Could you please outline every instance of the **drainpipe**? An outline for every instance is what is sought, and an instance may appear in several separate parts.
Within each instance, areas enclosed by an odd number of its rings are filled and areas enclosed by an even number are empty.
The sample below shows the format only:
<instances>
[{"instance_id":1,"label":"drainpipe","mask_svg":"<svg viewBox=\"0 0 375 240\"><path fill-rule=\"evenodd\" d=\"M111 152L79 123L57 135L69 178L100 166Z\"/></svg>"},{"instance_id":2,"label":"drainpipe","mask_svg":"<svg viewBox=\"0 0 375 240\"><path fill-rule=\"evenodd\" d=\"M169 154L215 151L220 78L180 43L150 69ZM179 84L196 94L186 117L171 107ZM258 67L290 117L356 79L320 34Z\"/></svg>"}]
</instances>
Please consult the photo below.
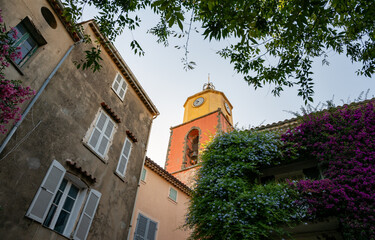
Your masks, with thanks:
<instances>
[{"instance_id":1,"label":"drainpipe","mask_svg":"<svg viewBox=\"0 0 375 240\"><path fill-rule=\"evenodd\" d=\"M138 190L139 192L141 178L142 170L141 170L138 183L137 188L135 199L133 206L133 208L130 221L127 238L127 240L131 239L130 238L130 234L133 227L133 216L135 212L135 210L138 194ZM142 168L143 169L145 162L147 151L149 141L152 127L153 120L157 117L157 115L152 117L150 128L149 131L146 145L145 154L143 161Z\"/></svg>"},{"instance_id":2,"label":"drainpipe","mask_svg":"<svg viewBox=\"0 0 375 240\"><path fill-rule=\"evenodd\" d=\"M26 109L23 113L20 120L15 124L5 139L0 148L0 153L1 153L9 142L12 137L22 122L40 96L50 81L62 64L73 49L76 45L82 42L82 38L81 40L77 42L70 46L70 47L65 54L58 64L53 70L46 80L44 82L40 89L39 89L37 93L32 100L28 105Z\"/></svg>"}]
</instances>

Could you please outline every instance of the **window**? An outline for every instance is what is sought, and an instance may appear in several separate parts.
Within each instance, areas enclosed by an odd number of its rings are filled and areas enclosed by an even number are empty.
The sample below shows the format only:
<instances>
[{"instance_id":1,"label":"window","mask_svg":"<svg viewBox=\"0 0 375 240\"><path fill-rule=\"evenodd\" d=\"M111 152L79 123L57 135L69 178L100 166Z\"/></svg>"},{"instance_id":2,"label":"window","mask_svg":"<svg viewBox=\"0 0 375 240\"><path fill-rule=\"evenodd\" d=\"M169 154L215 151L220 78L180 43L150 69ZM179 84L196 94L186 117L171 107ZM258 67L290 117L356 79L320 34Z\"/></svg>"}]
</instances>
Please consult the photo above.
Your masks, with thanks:
<instances>
[{"instance_id":1,"label":"window","mask_svg":"<svg viewBox=\"0 0 375 240\"><path fill-rule=\"evenodd\" d=\"M146 172L147 172L145 168L143 168L141 174L141 180L144 181L145 181L146 177Z\"/></svg>"},{"instance_id":2,"label":"window","mask_svg":"<svg viewBox=\"0 0 375 240\"><path fill-rule=\"evenodd\" d=\"M128 138L126 138L125 141L121 154L116 171L121 177L124 177L125 175L126 168L130 155L132 147L132 143L130 142Z\"/></svg>"},{"instance_id":3,"label":"window","mask_svg":"<svg viewBox=\"0 0 375 240\"><path fill-rule=\"evenodd\" d=\"M17 36L14 40L13 46L18 47L21 49L19 50L22 54L22 58L20 59L15 59L15 63L20 66L21 66L29 59L39 46L43 45L47 43L43 37L35 27L34 25L28 17L27 17L21 21L18 25L14 27L17 31L18 32ZM8 34L12 35L11 31Z\"/></svg>"},{"instance_id":4,"label":"window","mask_svg":"<svg viewBox=\"0 0 375 240\"><path fill-rule=\"evenodd\" d=\"M177 190L171 187L169 193L169 198L176 202L177 202Z\"/></svg>"},{"instance_id":5,"label":"window","mask_svg":"<svg viewBox=\"0 0 375 240\"><path fill-rule=\"evenodd\" d=\"M83 182L73 175L67 173L64 167L58 162L54 160L51 165L38 190L26 214L26 216L63 235L69 238L73 232L73 239L81 240L85 240L89 230L101 196L101 193L93 189L89 190ZM75 228L76 220L79 219ZM85 200L85 198L87 203L83 204ZM82 209L81 217L79 215Z\"/></svg>"},{"instance_id":6,"label":"window","mask_svg":"<svg viewBox=\"0 0 375 240\"><path fill-rule=\"evenodd\" d=\"M136 230L135 231L134 240L154 240L156 239L157 223L148 218L141 214L138 215Z\"/></svg>"},{"instance_id":7,"label":"window","mask_svg":"<svg viewBox=\"0 0 375 240\"><path fill-rule=\"evenodd\" d=\"M304 179L304 175L302 171L302 170L298 171L295 171L282 174L279 174L275 175L275 181L279 183L282 183L286 181L287 179L291 181L295 180L299 180Z\"/></svg>"},{"instance_id":8,"label":"window","mask_svg":"<svg viewBox=\"0 0 375 240\"><path fill-rule=\"evenodd\" d=\"M53 201L49 210L47 216L42 224L44 225L62 234L63 234L65 228L70 216L80 190L74 185L69 181L69 183L67 179L63 179L57 191Z\"/></svg>"},{"instance_id":9,"label":"window","mask_svg":"<svg viewBox=\"0 0 375 240\"><path fill-rule=\"evenodd\" d=\"M112 120L104 111L100 110L99 115L95 121L95 125L94 123L88 133L90 137L89 138L87 142L88 146L96 153L100 156L100 157L105 158L106 155L110 144L112 141L113 133L114 135L115 124Z\"/></svg>"},{"instance_id":10,"label":"window","mask_svg":"<svg viewBox=\"0 0 375 240\"><path fill-rule=\"evenodd\" d=\"M185 157L186 161L185 163L185 167L188 167L197 164L198 157L199 143L199 130L197 129L192 129L188 134L186 139L185 152Z\"/></svg>"},{"instance_id":11,"label":"window","mask_svg":"<svg viewBox=\"0 0 375 240\"><path fill-rule=\"evenodd\" d=\"M127 84L126 82L120 73L117 73L117 74L114 81L112 85L112 88L118 96L123 102L125 94L127 88Z\"/></svg>"},{"instance_id":12,"label":"window","mask_svg":"<svg viewBox=\"0 0 375 240\"><path fill-rule=\"evenodd\" d=\"M57 23L55 18L53 14L48 8L44 7L42 7L41 10L42 15L48 24L51 28L56 29L57 27Z\"/></svg>"}]
</instances>

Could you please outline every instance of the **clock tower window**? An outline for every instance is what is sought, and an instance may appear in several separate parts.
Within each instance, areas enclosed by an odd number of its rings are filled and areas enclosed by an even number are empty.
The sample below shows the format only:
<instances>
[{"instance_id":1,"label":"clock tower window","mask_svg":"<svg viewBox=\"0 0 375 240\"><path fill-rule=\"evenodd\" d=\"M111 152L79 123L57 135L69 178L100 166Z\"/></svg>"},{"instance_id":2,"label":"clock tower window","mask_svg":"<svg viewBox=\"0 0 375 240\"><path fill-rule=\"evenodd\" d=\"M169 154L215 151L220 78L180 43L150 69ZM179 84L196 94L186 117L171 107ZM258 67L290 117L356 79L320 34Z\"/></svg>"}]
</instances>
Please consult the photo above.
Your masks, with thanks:
<instances>
[{"instance_id":1,"label":"clock tower window","mask_svg":"<svg viewBox=\"0 0 375 240\"><path fill-rule=\"evenodd\" d=\"M199 130L197 129L192 129L188 134L186 139L185 152L185 162L184 166L187 167L197 164L198 157L199 143Z\"/></svg>"}]
</instances>

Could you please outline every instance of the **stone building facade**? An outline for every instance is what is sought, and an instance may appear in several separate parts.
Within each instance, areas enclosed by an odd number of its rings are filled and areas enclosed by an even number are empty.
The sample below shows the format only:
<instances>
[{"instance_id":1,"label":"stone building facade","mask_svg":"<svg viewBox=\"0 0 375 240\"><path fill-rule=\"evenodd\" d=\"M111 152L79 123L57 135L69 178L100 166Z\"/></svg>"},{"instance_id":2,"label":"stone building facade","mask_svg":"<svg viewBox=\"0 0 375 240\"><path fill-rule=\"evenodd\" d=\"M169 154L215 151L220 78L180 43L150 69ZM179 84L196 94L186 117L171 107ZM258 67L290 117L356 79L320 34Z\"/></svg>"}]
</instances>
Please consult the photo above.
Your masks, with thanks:
<instances>
[{"instance_id":1,"label":"stone building facade","mask_svg":"<svg viewBox=\"0 0 375 240\"><path fill-rule=\"evenodd\" d=\"M89 21L82 25L86 34L100 41L102 52L102 70L94 73L90 70L77 70L74 63L84 57L84 51L96 46L80 43L81 36L71 31L70 26L61 15L62 10L59 0L17 0L11 1L1 0L0 5L5 23L9 26L26 29L24 35L30 46L31 51L25 50L26 59L12 65L7 69L6 76L10 79L19 79L36 90L37 99L12 137L6 135L1 138L0 171L1 184L0 189L0 235L2 239L123 239L127 237L140 176L145 157L152 121L158 115L158 111L116 49L100 32L95 22Z\"/></svg>"}]
</instances>

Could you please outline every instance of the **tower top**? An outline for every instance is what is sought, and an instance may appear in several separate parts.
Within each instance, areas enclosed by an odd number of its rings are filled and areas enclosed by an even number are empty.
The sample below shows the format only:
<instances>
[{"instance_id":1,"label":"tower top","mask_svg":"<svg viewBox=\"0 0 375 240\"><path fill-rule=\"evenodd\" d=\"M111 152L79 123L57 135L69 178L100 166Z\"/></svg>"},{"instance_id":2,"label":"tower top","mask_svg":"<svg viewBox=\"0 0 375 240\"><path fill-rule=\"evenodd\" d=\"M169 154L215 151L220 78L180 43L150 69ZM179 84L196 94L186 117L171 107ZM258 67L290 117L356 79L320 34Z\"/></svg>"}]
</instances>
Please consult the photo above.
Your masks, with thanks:
<instances>
[{"instance_id":1,"label":"tower top","mask_svg":"<svg viewBox=\"0 0 375 240\"><path fill-rule=\"evenodd\" d=\"M211 81L210 83L210 74L208 74L208 82L203 85L203 90L212 89L213 89L214 91L215 87Z\"/></svg>"},{"instance_id":2,"label":"tower top","mask_svg":"<svg viewBox=\"0 0 375 240\"><path fill-rule=\"evenodd\" d=\"M203 90L206 90L211 89L215 90L215 87L212 82L207 82L209 83L205 83L203 86Z\"/></svg>"},{"instance_id":3,"label":"tower top","mask_svg":"<svg viewBox=\"0 0 375 240\"><path fill-rule=\"evenodd\" d=\"M184 113L183 123L184 123L211 113L220 109L224 115L232 125L233 124L232 119L232 111L233 107L223 92L215 90L215 87L212 82L208 81L208 82L204 84L202 91L195 94L187 98L187 99L184 105L185 110Z\"/></svg>"}]
</instances>

